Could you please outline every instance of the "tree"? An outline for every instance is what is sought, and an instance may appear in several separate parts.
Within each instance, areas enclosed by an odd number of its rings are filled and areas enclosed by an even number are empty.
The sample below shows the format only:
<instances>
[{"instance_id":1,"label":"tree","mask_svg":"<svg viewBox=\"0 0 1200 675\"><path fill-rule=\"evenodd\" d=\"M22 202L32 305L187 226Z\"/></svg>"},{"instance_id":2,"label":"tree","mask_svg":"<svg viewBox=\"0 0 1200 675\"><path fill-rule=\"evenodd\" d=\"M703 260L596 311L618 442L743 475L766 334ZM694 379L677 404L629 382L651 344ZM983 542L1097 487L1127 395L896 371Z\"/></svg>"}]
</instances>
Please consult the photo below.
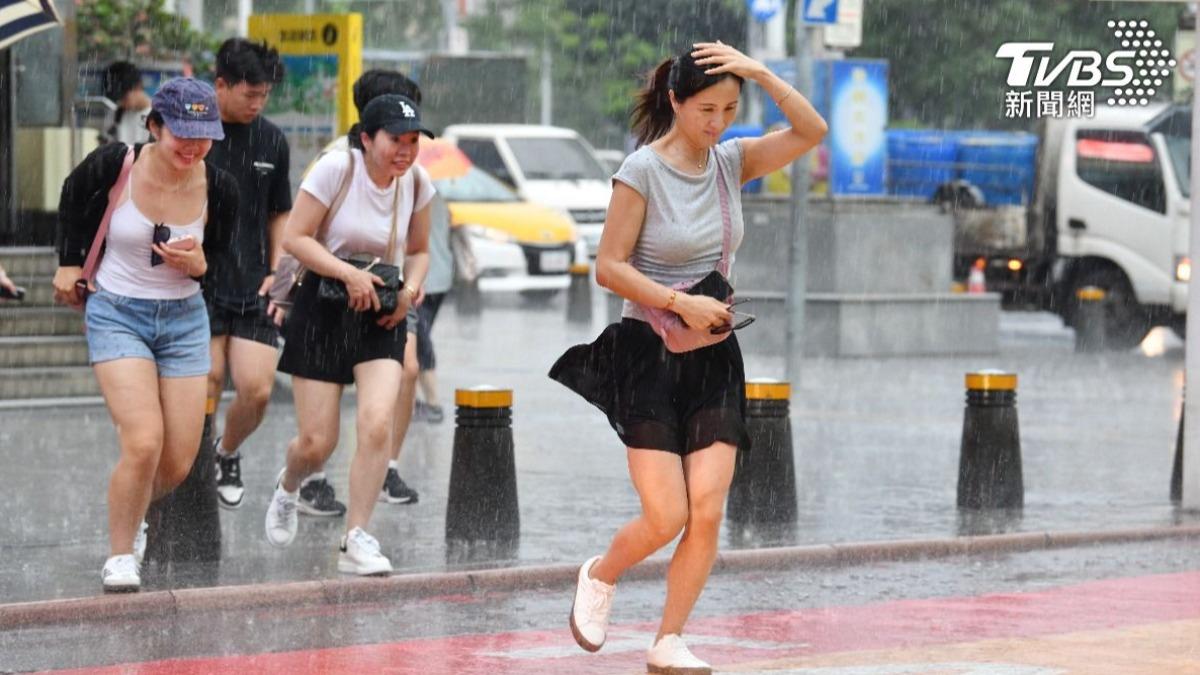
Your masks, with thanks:
<instances>
[{"instance_id":1,"label":"tree","mask_svg":"<svg viewBox=\"0 0 1200 675\"><path fill-rule=\"evenodd\" d=\"M100 61L123 60L187 60L199 69L211 61L215 40L193 29L185 18L166 11L163 0L77 0L77 31L78 51L82 58Z\"/></svg>"}]
</instances>

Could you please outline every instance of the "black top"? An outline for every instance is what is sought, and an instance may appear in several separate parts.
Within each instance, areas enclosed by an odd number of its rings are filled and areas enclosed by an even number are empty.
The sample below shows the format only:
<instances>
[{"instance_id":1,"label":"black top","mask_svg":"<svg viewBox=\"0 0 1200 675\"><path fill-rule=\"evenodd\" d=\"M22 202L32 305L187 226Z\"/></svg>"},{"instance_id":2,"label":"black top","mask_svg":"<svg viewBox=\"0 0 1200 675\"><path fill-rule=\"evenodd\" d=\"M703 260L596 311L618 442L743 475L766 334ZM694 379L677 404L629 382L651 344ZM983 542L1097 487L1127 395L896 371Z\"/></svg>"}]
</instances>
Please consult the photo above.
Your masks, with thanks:
<instances>
[{"instance_id":1,"label":"black top","mask_svg":"<svg viewBox=\"0 0 1200 675\"><path fill-rule=\"evenodd\" d=\"M223 123L225 139L214 142L206 160L227 171L236 179L241 197L237 219L232 234L232 244L226 256L210 261L205 288L206 297L209 301L242 313L258 303L257 292L269 270L270 256L269 222L272 216L288 211L293 207L289 179L289 148L284 134L272 123L260 116L248 124Z\"/></svg>"},{"instance_id":2,"label":"black top","mask_svg":"<svg viewBox=\"0 0 1200 675\"><path fill-rule=\"evenodd\" d=\"M56 238L60 266L82 266L98 230L108 203L108 192L119 177L128 145L112 143L100 147L89 154L69 175L64 182L59 203ZM221 256L228 246L238 207L238 191L236 183L229 174L206 162L208 214L204 232L203 248L208 262ZM144 146L140 144L135 146L135 158Z\"/></svg>"}]
</instances>

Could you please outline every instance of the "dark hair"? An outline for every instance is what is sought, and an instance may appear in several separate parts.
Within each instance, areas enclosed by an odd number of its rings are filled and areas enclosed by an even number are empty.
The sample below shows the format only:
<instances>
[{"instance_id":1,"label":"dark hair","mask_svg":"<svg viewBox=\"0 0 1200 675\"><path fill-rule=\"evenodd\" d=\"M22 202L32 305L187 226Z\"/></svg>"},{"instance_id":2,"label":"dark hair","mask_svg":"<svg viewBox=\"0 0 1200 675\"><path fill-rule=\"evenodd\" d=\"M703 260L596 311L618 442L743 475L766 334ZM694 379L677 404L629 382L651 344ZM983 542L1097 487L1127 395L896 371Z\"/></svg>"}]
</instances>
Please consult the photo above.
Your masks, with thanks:
<instances>
[{"instance_id":1,"label":"dark hair","mask_svg":"<svg viewBox=\"0 0 1200 675\"><path fill-rule=\"evenodd\" d=\"M132 63L125 61L112 62L105 70L102 79L103 95L115 103L119 103L122 98L129 92L142 87L142 83L140 70Z\"/></svg>"},{"instance_id":2,"label":"dark hair","mask_svg":"<svg viewBox=\"0 0 1200 675\"><path fill-rule=\"evenodd\" d=\"M151 126L152 124L161 128L161 127L165 125L165 121L161 113L157 110L152 109L146 114L145 124L146 130L151 130Z\"/></svg>"},{"instance_id":3,"label":"dark hair","mask_svg":"<svg viewBox=\"0 0 1200 675\"><path fill-rule=\"evenodd\" d=\"M632 117L632 128L637 137L639 146L649 143L666 134L673 124L674 116L668 92L674 92L676 101L681 104L701 91L729 78L735 79L740 88L744 81L742 77L729 73L710 75L705 73L706 66L698 66L688 50L676 57L666 59L648 74L646 84L638 94Z\"/></svg>"},{"instance_id":4,"label":"dark hair","mask_svg":"<svg viewBox=\"0 0 1200 675\"><path fill-rule=\"evenodd\" d=\"M231 86L244 82L253 86L265 83L275 85L282 81L284 74L284 67L275 48L268 46L266 42L255 42L242 38L231 38L222 43L216 54L215 63L215 76Z\"/></svg>"},{"instance_id":5,"label":"dark hair","mask_svg":"<svg viewBox=\"0 0 1200 675\"><path fill-rule=\"evenodd\" d=\"M363 73L355 82L352 89L354 104L360 115L371 100L383 95L396 94L406 96L419 106L421 102L421 92L418 84L403 74L397 71L381 69L372 69ZM362 149L360 134L365 130L360 123L355 123L348 132L348 140L351 147ZM372 137L378 129L367 133Z\"/></svg>"}]
</instances>

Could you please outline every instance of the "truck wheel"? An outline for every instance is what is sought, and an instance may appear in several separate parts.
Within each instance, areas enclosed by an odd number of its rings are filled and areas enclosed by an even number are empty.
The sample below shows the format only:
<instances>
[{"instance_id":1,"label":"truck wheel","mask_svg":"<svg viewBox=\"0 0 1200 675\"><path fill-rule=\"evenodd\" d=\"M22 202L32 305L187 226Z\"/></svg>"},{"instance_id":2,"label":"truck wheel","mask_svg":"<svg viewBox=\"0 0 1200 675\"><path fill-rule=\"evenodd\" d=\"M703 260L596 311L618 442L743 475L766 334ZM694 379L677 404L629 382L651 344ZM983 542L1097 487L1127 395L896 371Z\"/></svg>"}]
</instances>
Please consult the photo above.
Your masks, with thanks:
<instances>
[{"instance_id":1,"label":"truck wheel","mask_svg":"<svg viewBox=\"0 0 1200 675\"><path fill-rule=\"evenodd\" d=\"M1140 344L1152 327L1149 313L1139 305L1133 291L1124 275L1117 270L1109 268L1100 268L1081 273L1076 279L1071 291L1071 296L1068 301L1074 312L1077 308L1076 291L1087 286L1099 287L1105 291L1107 312L1105 319L1107 344L1114 350L1128 350Z\"/></svg>"}]
</instances>

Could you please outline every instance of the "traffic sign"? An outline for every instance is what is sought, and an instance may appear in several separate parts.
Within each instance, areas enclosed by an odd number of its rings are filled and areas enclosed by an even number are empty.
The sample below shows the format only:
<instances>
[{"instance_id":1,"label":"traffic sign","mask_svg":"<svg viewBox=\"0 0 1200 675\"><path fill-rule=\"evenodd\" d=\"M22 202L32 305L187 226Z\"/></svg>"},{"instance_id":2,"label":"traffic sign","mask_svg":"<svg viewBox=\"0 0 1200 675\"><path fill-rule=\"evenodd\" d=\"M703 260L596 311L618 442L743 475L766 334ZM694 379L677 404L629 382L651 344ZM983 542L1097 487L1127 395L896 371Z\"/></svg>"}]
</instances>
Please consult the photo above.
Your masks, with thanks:
<instances>
[{"instance_id":1,"label":"traffic sign","mask_svg":"<svg viewBox=\"0 0 1200 675\"><path fill-rule=\"evenodd\" d=\"M803 0L804 4L803 20L805 24L820 25L825 25L836 24L838 20L838 0Z\"/></svg>"},{"instance_id":2,"label":"traffic sign","mask_svg":"<svg viewBox=\"0 0 1200 675\"><path fill-rule=\"evenodd\" d=\"M784 0L746 0L748 9L754 19L760 23L765 23L771 20L779 12L783 9L784 4Z\"/></svg>"},{"instance_id":3,"label":"traffic sign","mask_svg":"<svg viewBox=\"0 0 1200 675\"><path fill-rule=\"evenodd\" d=\"M836 24L824 26L824 39L826 46L845 49L859 47L862 42L862 28L863 0L838 0L838 19Z\"/></svg>"}]
</instances>

